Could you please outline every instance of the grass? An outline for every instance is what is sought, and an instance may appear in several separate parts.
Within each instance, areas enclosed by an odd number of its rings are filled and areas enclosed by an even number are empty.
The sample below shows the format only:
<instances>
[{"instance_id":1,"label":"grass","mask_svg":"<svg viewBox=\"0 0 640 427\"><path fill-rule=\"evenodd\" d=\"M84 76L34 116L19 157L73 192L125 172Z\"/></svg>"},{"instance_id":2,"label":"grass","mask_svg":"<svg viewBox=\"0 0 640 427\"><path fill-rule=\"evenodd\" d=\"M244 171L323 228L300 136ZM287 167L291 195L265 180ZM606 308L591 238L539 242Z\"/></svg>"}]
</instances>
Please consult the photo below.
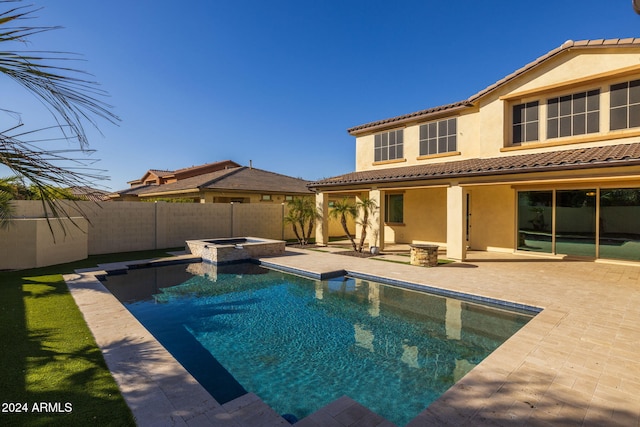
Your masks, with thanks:
<instances>
[{"instance_id":1,"label":"grass","mask_svg":"<svg viewBox=\"0 0 640 427\"><path fill-rule=\"evenodd\" d=\"M0 424L4 426L84 426L89 425L112 426L135 426L135 421L104 361L102 354L62 278L62 274L72 273L75 269L95 266L102 263L167 256L166 251L146 251L94 256L78 262L37 269L0 273L0 405Z\"/></svg>"}]
</instances>

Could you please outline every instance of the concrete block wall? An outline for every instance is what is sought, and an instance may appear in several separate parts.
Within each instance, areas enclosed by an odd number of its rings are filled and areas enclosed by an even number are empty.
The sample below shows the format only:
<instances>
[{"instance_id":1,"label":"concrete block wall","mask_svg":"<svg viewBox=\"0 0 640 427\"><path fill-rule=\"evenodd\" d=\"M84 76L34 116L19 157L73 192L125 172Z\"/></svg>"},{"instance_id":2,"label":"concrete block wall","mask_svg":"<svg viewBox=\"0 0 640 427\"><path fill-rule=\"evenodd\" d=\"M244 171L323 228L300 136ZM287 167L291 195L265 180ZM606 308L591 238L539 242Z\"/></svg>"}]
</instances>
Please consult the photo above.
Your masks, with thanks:
<instances>
[{"instance_id":1,"label":"concrete block wall","mask_svg":"<svg viewBox=\"0 0 640 427\"><path fill-rule=\"evenodd\" d=\"M97 205L86 201L82 206L83 211L87 216L90 222L89 231L89 255L98 254L156 249L156 208L154 203L127 202L109 203L101 203ZM116 206L120 204L124 206Z\"/></svg>"},{"instance_id":2,"label":"concrete block wall","mask_svg":"<svg viewBox=\"0 0 640 427\"><path fill-rule=\"evenodd\" d=\"M232 206L228 204L213 204L153 203L157 210L157 227L156 234L157 238L156 247L161 248L176 247L185 245L185 240L210 238L231 237L231 212Z\"/></svg>"},{"instance_id":3,"label":"concrete block wall","mask_svg":"<svg viewBox=\"0 0 640 427\"><path fill-rule=\"evenodd\" d=\"M295 239L291 226L283 223L283 217L287 212L287 205L254 203L244 204L198 204L134 202L65 202L64 208L69 215L82 218L83 225L79 231L82 237L73 234L73 240L66 241L61 229L55 230L55 244L48 242L54 240L44 219L45 209L40 201L15 201L14 206L14 217L17 225L10 231L0 230L0 255L6 260L0 268L27 268L41 266L43 261L36 261L38 248L45 248L52 263L58 260L56 253L65 254L59 262L68 262L78 259L79 254L90 255L178 247L184 246L186 240L193 239L252 236L273 239ZM60 241L72 246L62 247Z\"/></svg>"},{"instance_id":4,"label":"concrete block wall","mask_svg":"<svg viewBox=\"0 0 640 427\"><path fill-rule=\"evenodd\" d=\"M282 239L287 237L283 236L283 232L290 232L291 237L295 237L289 225L283 227L283 217L286 207L281 204L266 204L255 203L251 204L233 204L233 228L234 236L253 236L274 239Z\"/></svg>"}]
</instances>

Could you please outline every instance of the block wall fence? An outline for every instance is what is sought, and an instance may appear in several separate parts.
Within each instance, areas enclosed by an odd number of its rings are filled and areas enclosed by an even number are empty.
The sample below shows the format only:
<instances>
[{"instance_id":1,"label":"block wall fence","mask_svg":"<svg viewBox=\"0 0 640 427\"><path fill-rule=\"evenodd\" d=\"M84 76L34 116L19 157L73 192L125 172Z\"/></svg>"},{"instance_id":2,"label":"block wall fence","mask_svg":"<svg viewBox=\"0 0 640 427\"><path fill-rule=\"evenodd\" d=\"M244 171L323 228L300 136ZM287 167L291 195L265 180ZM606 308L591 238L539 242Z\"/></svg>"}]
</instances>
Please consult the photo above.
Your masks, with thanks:
<instances>
[{"instance_id":1,"label":"block wall fence","mask_svg":"<svg viewBox=\"0 0 640 427\"><path fill-rule=\"evenodd\" d=\"M214 203L196 204L156 202L80 202L64 204L68 214L73 218L73 223L68 219L64 221L64 229L53 219L54 236L50 233L42 203L38 201L14 201L14 219L6 229L0 229L0 269L32 268L84 259L89 255L180 247L184 246L186 240L194 239L251 236L273 239L296 239L290 224L284 224L283 218L287 213L287 205L254 203L242 204ZM345 235L337 221L330 221L330 236Z\"/></svg>"}]
</instances>

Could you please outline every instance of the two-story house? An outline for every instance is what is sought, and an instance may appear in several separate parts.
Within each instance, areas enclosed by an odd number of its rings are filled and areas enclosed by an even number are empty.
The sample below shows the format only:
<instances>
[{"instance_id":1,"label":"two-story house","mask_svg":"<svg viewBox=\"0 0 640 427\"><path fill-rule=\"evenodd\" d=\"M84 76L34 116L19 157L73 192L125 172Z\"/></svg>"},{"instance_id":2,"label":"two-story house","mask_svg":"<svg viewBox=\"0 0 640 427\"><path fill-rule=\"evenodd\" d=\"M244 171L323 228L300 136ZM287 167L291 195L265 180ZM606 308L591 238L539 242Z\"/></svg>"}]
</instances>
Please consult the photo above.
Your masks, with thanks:
<instances>
[{"instance_id":1,"label":"two-story house","mask_svg":"<svg viewBox=\"0 0 640 427\"><path fill-rule=\"evenodd\" d=\"M326 243L328 200L333 193L349 193L359 198L368 197L376 201L380 209L372 222L369 243L383 246L385 242L408 243L434 243L446 247L448 258L464 260L468 249L505 252L521 252L636 261L640 260L640 39L614 39L610 40L569 41L463 101L356 126L347 131L355 137L356 171L312 183L318 207L324 218L317 229L317 242Z\"/></svg>"}]
</instances>

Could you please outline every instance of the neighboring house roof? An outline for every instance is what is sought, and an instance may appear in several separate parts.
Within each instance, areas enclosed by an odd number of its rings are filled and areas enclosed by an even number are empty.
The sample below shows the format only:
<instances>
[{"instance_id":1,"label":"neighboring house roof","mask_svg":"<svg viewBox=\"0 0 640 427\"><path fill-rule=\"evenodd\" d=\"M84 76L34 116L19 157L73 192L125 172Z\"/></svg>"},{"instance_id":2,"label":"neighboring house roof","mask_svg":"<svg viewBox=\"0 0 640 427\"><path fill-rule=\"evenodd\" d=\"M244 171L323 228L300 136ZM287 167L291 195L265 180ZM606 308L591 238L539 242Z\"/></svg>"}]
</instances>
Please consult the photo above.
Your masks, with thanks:
<instances>
[{"instance_id":1,"label":"neighboring house roof","mask_svg":"<svg viewBox=\"0 0 640 427\"><path fill-rule=\"evenodd\" d=\"M221 161L185 168L179 169L173 172L173 174L177 180L185 179L194 176L225 169L232 168L240 167L241 165L237 163L230 160Z\"/></svg>"},{"instance_id":2,"label":"neighboring house roof","mask_svg":"<svg viewBox=\"0 0 640 427\"><path fill-rule=\"evenodd\" d=\"M161 178L162 177L170 175L174 173L173 171L163 170L150 169L140 178L135 180L129 181L127 183L133 186L142 184L150 175L154 175Z\"/></svg>"},{"instance_id":3,"label":"neighboring house roof","mask_svg":"<svg viewBox=\"0 0 640 427\"><path fill-rule=\"evenodd\" d=\"M233 192L253 192L295 194L306 194L310 192L307 186L309 182L305 180L251 167L237 167L217 171L183 179L173 183L156 186L142 191L139 195L143 197L149 197L192 192L198 192L203 190Z\"/></svg>"},{"instance_id":4,"label":"neighboring house roof","mask_svg":"<svg viewBox=\"0 0 640 427\"><path fill-rule=\"evenodd\" d=\"M567 150L487 158L479 158L439 163L354 172L314 182L308 185L312 188L369 183L384 183L456 177L460 178L479 176L541 172L576 169L640 165L640 143L633 143L587 148L571 149Z\"/></svg>"},{"instance_id":5,"label":"neighboring house roof","mask_svg":"<svg viewBox=\"0 0 640 427\"><path fill-rule=\"evenodd\" d=\"M160 178L174 178L178 180L201 174L232 167L239 167L239 164L230 160L226 160L183 168L174 171L172 170L166 170L150 169L139 179L134 180L127 182L133 186L137 184L143 184L149 175L154 175Z\"/></svg>"},{"instance_id":6,"label":"neighboring house roof","mask_svg":"<svg viewBox=\"0 0 640 427\"><path fill-rule=\"evenodd\" d=\"M165 175L170 175L174 173L174 171L166 170L162 170L150 169L148 172L148 173L152 173L160 177L167 176Z\"/></svg>"},{"instance_id":7,"label":"neighboring house roof","mask_svg":"<svg viewBox=\"0 0 640 427\"><path fill-rule=\"evenodd\" d=\"M134 186L130 188L123 189L110 194L109 195L110 198L116 198L121 197L127 195L138 195L143 192L151 188L155 188L160 187L156 184L150 184L144 185Z\"/></svg>"},{"instance_id":8,"label":"neighboring house roof","mask_svg":"<svg viewBox=\"0 0 640 427\"><path fill-rule=\"evenodd\" d=\"M451 104L430 108L412 113L372 122L350 128L347 130L350 134L354 135L392 124L401 124L419 119L424 118L446 111L450 112L461 109L473 107L478 100L532 69L537 67L551 59L561 54L573 49L613 48L620 47L636 47L640 48L640 38L627 38L623 39L606 39L574 41L570 40L565 42L559 47L549 52L484 89L465 100Z\"/></svg>"},{"instance_id":9,"label":"neighboring house roof","mask_svg":"<svg viewBox=\"0 0 640 427\"><path fill-rule=\"evenodd\" d=\"M92 201L104 201L109 200L108 192L106 191L93 188L85 186L76 186L68 188L74 196L87 200Z\"/></svg>"}]
</instances>

